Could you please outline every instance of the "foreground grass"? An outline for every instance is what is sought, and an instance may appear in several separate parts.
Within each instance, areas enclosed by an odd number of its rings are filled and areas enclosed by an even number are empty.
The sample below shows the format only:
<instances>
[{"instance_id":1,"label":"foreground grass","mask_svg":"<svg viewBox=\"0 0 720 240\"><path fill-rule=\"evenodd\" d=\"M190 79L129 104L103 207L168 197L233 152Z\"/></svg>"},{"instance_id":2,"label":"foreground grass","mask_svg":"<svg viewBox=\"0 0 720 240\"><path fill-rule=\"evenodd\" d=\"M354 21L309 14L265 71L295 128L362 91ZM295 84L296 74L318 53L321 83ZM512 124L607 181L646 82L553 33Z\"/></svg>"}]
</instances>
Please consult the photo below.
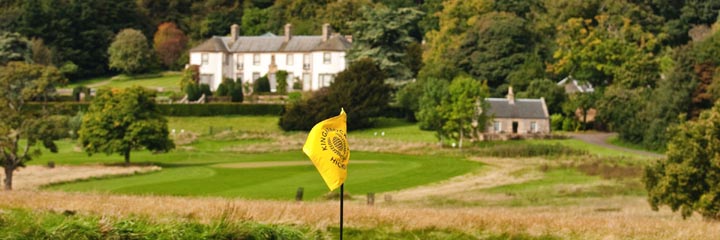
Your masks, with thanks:
<instances>
[{"instance_id":1,"label":"foreground grass","mask_svg":"<svg viewBox=\"0 0 720 240\"><path fill-rule=\"evenodd\" d=\"M370 207L359 201L345 201L345 236L352 235L349 239L605 239L720 239L720 224L712 221L705 221L698 215L686 219L664 207L660 212L651 211L644 197L619 197L584 201L582 205L572 206L485 207L439 208L377 204ZM0 219L7 215L8 209L31 209L40 214L29 219L41 219L44 211L75 212L75 216L105 216L94 219L111 225L117 220L130 220L142 227L144 222L154 225L171 224L166 232L182 230L174 227L188 226L173 223L197 223L213 226L224 218L228 224L260 223L264 225L285 227L308 235L303 236L316 239L337 239L336 230L338 218L337 201L303 202L186 197L154 196L130 196L80 193L12 191L0 195ZM21 239L3 236L5 226L17 220L0 221L0 239ZM127 239L155 239L139 233ZM90 229L94 229L94 222L80 224ZM51 228L49 224L47 228L65 232L69 227ZM254 239L250 238L234 238L226 237L222 239ZM60 238L39 238L44 239L64 239Z\"/></svg>"},{"instance_id":2,"label":"foreground grass","mask_svg":"<svg viewBox=\"0 0 720 240\"><path fill-rule=\"evenodd\" d=\"M324 229L315 229L299 225L277 224L265 224L252 221L232 221L226 215L207 223L189 219L173 219L165 220L151 219L144 217L112 217L77 214L71 211L66 211L62 213L34 211L19 209L10 209L0 211L0 239L194 239L283 239L287 240L300 239L338 239L340 230L336 227L328 227ZM477 239L478 236L455 230L433 228L414 230L397 230L387 227L375 228L344 228L344 237L351 239L445 239L449 240L460 239ZM483 239L559 239L548 235L537 237L524 234L483 234Z\"/></svg>"}]
</instances>

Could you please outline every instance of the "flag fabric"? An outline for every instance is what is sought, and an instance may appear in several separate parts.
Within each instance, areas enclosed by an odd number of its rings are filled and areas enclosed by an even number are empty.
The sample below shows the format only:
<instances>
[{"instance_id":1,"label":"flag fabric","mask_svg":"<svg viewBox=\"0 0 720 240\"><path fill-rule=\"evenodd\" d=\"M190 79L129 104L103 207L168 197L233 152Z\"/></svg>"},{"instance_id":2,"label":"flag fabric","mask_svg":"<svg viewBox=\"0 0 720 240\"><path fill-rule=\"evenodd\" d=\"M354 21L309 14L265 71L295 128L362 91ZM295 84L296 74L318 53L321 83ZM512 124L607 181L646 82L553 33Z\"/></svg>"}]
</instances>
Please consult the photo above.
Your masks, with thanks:
<instances>
[{"instance_id":1,"label":"flag fabric","mask_svg":"<svg viewBox=\"0 0 720 240\"><path fill-rule=\"evenodd\" d=\"M342 108L339 115L325 120L315 125L310 132L302 151L310 158L331 191L341 186L347 178L347 170L350 154L347 138L346 115Z\"/></svg>"}]
</instances>

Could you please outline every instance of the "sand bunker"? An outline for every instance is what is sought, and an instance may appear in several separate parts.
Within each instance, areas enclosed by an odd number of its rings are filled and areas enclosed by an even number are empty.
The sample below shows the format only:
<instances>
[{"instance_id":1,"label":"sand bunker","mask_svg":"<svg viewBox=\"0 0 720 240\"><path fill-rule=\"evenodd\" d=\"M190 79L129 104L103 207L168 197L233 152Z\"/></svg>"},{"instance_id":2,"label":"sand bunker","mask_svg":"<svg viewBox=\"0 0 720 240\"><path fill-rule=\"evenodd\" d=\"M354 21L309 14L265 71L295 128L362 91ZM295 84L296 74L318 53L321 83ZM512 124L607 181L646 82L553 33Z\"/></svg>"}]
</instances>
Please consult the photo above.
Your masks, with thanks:
<instances>
[{"instance_id":1,"label":"sand bunker","mask_svg":"<svg viewBox=\"0 0 720 240\"><path fill-rule=\"evenodd\" d=\"M299 166L312 165L312 162L309 160L303 160L301 161L286 161L252 162L228 163L218 164L212 165L213 167L228 168L261 168L274 167L295 166ZM379 161L373 160L351 160L349 164L372 164L379 163Z\"/></svg>"}]
</instances>

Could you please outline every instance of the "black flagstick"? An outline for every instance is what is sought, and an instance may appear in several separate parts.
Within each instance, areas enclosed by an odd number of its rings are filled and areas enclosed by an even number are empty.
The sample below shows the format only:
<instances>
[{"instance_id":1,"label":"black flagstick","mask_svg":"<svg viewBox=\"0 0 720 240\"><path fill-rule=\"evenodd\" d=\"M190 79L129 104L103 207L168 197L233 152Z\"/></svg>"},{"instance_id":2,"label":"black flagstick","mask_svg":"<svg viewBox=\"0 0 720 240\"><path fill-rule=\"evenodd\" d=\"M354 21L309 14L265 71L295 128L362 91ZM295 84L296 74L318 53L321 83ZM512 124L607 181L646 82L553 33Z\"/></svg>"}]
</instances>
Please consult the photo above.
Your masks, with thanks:
<instances>
[{"instance_id":1,"label":"black flagstick","mask_svg":"<svg viewBox=\"0 0 720 240\"><path fill-rule=\"evenodd\" d=\"M340 235L339 239L342 240L343 238L343 210L344 192L344 185L343 183L340 187L340 228L339 233L340 231Z\"/></svg>"}]
</instances>

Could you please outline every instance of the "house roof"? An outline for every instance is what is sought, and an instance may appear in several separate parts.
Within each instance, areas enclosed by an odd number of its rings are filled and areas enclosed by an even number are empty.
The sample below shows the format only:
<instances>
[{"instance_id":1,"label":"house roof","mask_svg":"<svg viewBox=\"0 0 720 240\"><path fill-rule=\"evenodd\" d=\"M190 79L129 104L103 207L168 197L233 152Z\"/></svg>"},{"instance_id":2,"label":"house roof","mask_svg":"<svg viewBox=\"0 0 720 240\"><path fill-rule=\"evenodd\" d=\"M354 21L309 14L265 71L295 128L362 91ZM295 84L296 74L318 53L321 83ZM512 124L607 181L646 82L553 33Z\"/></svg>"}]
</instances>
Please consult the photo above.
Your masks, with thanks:
<instances>
[{"instance_id":1,"label":"house roof","mask_svg":"<svg viewBox=\"0 0 720 240\"><path fill-rule=\"evenodd\" d=\"M594 89L591 83L585 81L581 82L575 79L571 76L568 76L556 84L559 86L564 86L567 94L578 92L583 93L591 92L594 92Z\"/></svg>"},{"instance_id":2,"label":"house roof","mask_svg":"<svg viewBox=\"0 0 720 240\"><path fill-rule=\"evenodd\" d=\"M544 99L515 99L514 104L512 104L505 98L487 98L484 100L488 103L489 107L487 114L488 116L492 116L496 118L509 118L532 119L545 119L550 118L545 104Z\"/></svg>"},{"instance_id":3,"label":"house roof","mask_svg":"<svg viewBox=\"0 0 720 240\"><path fill-rule=\"evenodd\" d=\"M257 53L268 52L300 52L323 51L345 51L351 47L351 43L344 37L336 34L329 37L328 41L322 41L322 36L292 36L289 42L285 42L285 36L278 36L271 34L266 34L259 36L245 36L239 37L235 42L231 41L231 37L223 36L215 36L207 40L189 51L194 52L253 52Z\"/></svg>"},{"instance_id":4,"label":"house roof","mask_svg":"<svg viewBox=\"0 0 720 240\"><path fill-rule=\"evenodd\" d=\"M228 52L228 50L227 46L223 40L219 37L214 37L207 40L199 45L195 47L190 50L192 52Z\"/></svg>"}]
</instances>

